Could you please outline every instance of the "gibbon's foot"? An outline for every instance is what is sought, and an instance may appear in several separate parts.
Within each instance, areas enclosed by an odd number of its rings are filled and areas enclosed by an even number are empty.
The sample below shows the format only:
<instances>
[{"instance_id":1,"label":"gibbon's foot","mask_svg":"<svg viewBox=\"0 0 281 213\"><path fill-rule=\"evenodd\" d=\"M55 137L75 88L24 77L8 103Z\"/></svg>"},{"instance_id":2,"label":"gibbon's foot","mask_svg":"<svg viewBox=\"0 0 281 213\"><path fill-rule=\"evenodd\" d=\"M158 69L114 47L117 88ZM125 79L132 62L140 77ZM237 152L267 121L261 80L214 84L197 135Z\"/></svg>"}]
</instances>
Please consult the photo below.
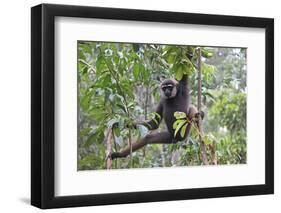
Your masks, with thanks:
<instances>
[{"instance_id":1,"label":"gibbon's foot","mask_svg":"<svg viewBox=\"0 0 281 213\"><path fill-rule=\"evenodd\" d=\"M199 116L201 116L201 118L203 121L205 114L203 111L201 111L197 113L196 112L195 117L198 119Z\"/></svg>"},{"instance_id":2,"label":"gibbon's foot","mask_svg":"<svg viewBox=\"0 0 281 213\"><path fill-rule=\"evenodd\" d=\"M118 152L115 152L111 153L106 157L112 159L113 160L119 157L120 157L120 153Z\"/></svg>"}]
</instances>

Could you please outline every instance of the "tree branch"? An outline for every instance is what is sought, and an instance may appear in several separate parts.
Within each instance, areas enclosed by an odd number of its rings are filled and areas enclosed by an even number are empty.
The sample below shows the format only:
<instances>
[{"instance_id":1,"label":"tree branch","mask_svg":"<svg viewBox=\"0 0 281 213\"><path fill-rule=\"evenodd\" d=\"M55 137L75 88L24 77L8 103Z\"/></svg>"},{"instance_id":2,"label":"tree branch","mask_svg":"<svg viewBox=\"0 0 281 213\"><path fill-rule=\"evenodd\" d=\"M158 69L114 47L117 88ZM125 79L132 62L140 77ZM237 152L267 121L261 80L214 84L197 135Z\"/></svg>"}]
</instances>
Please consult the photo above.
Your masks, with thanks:
<instances>
[{"instance_id":1,"label":"tree branch","mask_svg":"<svg viewBox=\"0 0 281 213\"><path fill-rule=\"evenodd\" d=\"M96 72L96 71L94 67L82 59L78 59L78 61L84 64L90 68L88 69L91 69L95 74Z\"/></svg>"},{"instance_id":2,"label":"tree branch","mask_svg":"<svg viewBox=\"0 0 281 213\"><path fill-rule=\"evenodd\" d=\"M106 136L106 148L107 146L106 152L106 156L110 156L110 155L112 151L112 128L109 128ZM112 167L112 160L111 158L107 158L106 161L106 165L107 169L111 169Z\"/></svg>"}]
</instances>

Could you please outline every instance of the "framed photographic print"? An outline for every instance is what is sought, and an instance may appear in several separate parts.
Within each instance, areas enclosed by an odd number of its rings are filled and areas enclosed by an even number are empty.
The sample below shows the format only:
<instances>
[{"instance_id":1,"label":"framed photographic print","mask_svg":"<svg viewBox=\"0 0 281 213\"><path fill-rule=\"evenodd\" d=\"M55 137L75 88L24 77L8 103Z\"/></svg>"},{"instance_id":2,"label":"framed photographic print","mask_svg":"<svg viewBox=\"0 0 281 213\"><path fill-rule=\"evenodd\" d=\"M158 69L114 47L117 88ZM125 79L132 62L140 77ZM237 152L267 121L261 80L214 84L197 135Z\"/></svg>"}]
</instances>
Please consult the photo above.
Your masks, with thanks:
<instances>
[{"instance_id":1,"label":"framed photographic print","mask_svg":"<svg viewBox=\"0 0 281 213\"><path fill-rule=\"evenodd\" d=\"M40 208L51 208L145 202L267 194L274 193L274 19L262 18L138 10L43 4L31 8L31 84L32 135L31 142L31 204Z\"/></svg>"}]
</instances>

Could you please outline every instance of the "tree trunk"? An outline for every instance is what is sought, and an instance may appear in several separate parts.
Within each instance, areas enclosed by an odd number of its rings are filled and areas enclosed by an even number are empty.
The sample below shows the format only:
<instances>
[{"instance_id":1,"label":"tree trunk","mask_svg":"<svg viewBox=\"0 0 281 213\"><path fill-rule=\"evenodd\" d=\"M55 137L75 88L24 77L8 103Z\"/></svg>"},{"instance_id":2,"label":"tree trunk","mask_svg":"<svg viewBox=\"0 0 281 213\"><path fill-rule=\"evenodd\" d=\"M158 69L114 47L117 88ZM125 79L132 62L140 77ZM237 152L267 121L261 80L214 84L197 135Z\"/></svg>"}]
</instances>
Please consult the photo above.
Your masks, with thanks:
<instances>
[{"instance_id":1,"label":"tree trunk","mask_svg":"<svg viewBox=\"0 0 281 213\"><path fill-rule=\"evenodd\" d=\"M207 157L206 150L206 146L204 142L202 137L204 133L203 134L202 121L201 116L198 116L198 129L200 133L199 136L199 140L201 153L201 157L204 165L209 165L209 163ZM201 102L202 90L202 86L201 71L202 73L201 66L201 50L202 49L198 48L198 103L197 105L199 113L201 110Z\"/></svg>"},{"instance_id":2,"label":"tree trunk","mask_svg":"<svg viewBox=\"0 0 281 213\"><path fill-rule=\"evenodd\" d=\"M148 102L149 94L149 90L148 86L146 86L145 99L145 105L144 110L145 116L145 120L147 120L147 114Z\"/></svg>"},{"instance_id":3,"label":"tree trunk","mask_svg":"<svg viewBox=\"0 0 281 213\"><path fill-rule=\"evenodd\" d=\"M129 136L128 140L130 149L130 157L129 155L130 159L130 168L134 167L133 166L132 151L132 137L131 130L129 127Z\"/></svg>"},{"instance_id":4,"label":"tree trunk","mask_svg":"<svg viewBox=\"0 0 281 213\"><path fill-rule=\"evenodd\" d=\"M211 151L211 162L213 165L217 165L217 158L216 149L216 145L214 141L213 144L210 144L209 147Z\"/></svg>"},{"instance_id":5,"label":"tree trunk","mask_svg":"<svg viewBox=\"0 0 281 213\"><path fill-rule=\"evenodd\" d=\"M106 148L107 146L106 152L106 156L109 156L111 154L112 150L112 130L113 129L109 128L107 133L106 140ZM111 169L112 167L112 160L111 158L107 158L107 160L106 165L107 169Z\"/></svg>"},{"instance_id":6,"label":"tree trunk","mask_svg":"<svg viewBox=\"0 0 281 213\"><path fill-rule=\"evenodd\" d=\"M166 167L165 157L164 152L164 144L161 144L161 157L162 163L162 167Z\"/></svg>"},{"instance_id":7,"label":"tree trunk","mask_svg":"<svg viewBox=\"0 0 281 213\"><path fill-rule=\"evenodd\" d=\"M112 137L115 151L117 151L117 144L115 138L114 132L112 128ZM118 161L117 160L113 161L115 162L115 168L118 168Z\"/></svg>"}]
</instances>

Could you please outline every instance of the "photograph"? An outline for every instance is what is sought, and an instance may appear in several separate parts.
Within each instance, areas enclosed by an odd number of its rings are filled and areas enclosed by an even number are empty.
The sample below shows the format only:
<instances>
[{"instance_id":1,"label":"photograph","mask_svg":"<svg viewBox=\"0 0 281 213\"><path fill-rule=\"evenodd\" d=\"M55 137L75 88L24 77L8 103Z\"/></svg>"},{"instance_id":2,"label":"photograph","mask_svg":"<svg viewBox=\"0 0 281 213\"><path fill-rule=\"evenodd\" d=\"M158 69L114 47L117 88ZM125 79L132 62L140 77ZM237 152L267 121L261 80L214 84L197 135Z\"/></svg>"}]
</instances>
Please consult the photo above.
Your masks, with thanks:
<instances>
[{"instance_id":1,"label":"photograph","mask_svg":"<svg viewBox=\"0 0 281 213\"><path fill-rule=\"evenodd\" d=\"M157 168L199 166L213 166L243 164L247 164L247 47L224 47L169 44L133 43L77 40L77 47L77 120L77 171L87 170Z\"/></svg>"},{"instance_id":2,"label":"photograph","mask_svg":"<svg viewBox=\"0 0 281 213\"><path fill-rule=\"evenodd\" d=\"M212 13L210 5L205 12L199 13L195 11L159 10L72 5L44 4L31 7L31 175L31 205L44 209L57 208L170 201L273 194L274 190L274 18L266 18L258 14L247 13L238 15ZM243 202L250 204L244 197Z\"/></svg>"}]
</instances>

